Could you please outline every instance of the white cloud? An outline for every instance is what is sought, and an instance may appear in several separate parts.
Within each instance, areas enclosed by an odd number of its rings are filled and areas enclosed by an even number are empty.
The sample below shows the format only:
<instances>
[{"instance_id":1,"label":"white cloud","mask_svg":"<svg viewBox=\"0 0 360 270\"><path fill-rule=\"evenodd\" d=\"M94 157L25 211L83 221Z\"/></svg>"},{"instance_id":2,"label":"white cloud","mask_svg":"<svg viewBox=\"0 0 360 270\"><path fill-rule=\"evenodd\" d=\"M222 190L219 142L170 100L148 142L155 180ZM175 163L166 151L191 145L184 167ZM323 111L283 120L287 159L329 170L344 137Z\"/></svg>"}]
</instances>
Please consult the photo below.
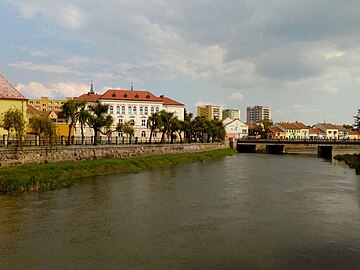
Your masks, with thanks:
<instances>
[{"instance_id":1,"label":"white cloud","mask_svg":"<svg viewBox=\"0 0 360 270\"><path fill-rule=\"evenodd\" d=\"M234 101L242 101L244 99L243 95L239 92L235 92L227 99Z\"/></svg>"},{"instance_id":2,"label":"white cloud","mask_svg":"<svg viewBox=\"0 0 360 270\"><path fill-rule=\"evenodd\" d=\"M46 86L41 83L33 81L27 84L21 84L21 83L16 86L16 89L20 91L25 97L30 98L34 98L34 99L42 97L59 98L63 99L66 97L73 97L78 96L89 91L89 85L80 84L72 82L65 82L53 83Z\"/></svg>"},{"instance_id":3,"label":"white cloud","mask_svg":"<svg viewBox=\"0 0 360 270\"><path fill-rule=\"evenodd\" d=\"M27 70L44 72L51 73L56 73L61 74L66 73L70 73L74 72L74 71L65 66L61 65L43 64L39 64L31 62L17 62L15 63L10 63L9 66Z\"/></svg>"}]
</instances>

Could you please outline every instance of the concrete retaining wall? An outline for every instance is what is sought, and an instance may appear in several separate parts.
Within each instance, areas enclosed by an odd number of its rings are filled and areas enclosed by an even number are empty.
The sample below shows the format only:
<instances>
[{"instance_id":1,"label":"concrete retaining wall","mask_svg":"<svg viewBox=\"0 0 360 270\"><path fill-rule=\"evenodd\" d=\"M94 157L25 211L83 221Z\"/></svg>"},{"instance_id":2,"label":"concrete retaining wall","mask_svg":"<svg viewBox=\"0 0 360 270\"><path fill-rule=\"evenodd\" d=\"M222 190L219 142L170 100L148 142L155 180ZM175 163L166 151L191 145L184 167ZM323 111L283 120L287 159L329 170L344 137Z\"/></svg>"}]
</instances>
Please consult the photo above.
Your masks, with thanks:
<instances>
[{"instance_id":1,"label":"concrete retaining wall","mask_svg":"<svg viewBox=\"0 0 360 270\"><path fill-rule=\"evenodd\" d=\"M26 165L46 163L71 162L81 160L89 160L107 158L120 158L168 154L181 153L198 152L222 149L230 146L221 143L201 144L194 143L192 144L158 145L141 145L95 146L65 146L50 148L43 147L39 148L25 148L21 150L8 148L0 149L0 166L5 167Z\"/></svg>"}]
</instances>

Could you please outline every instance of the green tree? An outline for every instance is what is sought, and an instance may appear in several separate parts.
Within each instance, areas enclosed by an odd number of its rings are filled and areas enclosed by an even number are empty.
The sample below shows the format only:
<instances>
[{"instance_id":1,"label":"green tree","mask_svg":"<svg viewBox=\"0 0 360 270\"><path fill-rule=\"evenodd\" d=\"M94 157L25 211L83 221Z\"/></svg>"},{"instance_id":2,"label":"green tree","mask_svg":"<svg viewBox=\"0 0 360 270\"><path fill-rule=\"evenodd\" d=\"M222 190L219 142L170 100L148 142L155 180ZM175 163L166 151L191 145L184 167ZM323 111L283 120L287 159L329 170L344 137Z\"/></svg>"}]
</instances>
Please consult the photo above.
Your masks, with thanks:
<instances>
[{"instance_id":1,"label":"green tree","mask_svg":"<svg viewBox=\"0 0 360 270\"><path fill-rule=\"evenodd\" d=\"M182 138L181 134L182 128L182 121L181 121L176 117L172 117L170 120L169 131L171 143L172 144L176 138L176 133L178 133L180 139L180 143L182 143Z\"/></svg>"},{"instance_id":2,"label":"green tree","mask_svg":"<svg viewBox=\"0 0 360 270\"><path fill-rule=\"evenodd\" d=\"M207 119L203 116L197 116L191 123L193 132L194 132L195 137L201 141L202 143L204 140L204 134L206 133L207 129L208 128L206 123L207 121Z\"/></svg>"},{"instance_id":3,"label":"green tree","mask_svg":"<svg viewBox=\"0 0 360 270\"><path fill-rule=\"evenodd\" d=\"M48 117L35 115L30 123L30 126L35 133L40 136L40 138L45 140L49 140L50 145L53 145L56 138L56 133L55 126Z\"/></svg>"},{"instance_id":4,"label":"green tree","mask_svg":"<svg viewBox=\"0 0 360 270\"><path fill-rule=\"evenodd\" d=\"M84 143L85 138L84 131L85 126L86 128L87 123L91 116L91 114L86 108L85 103L79 107L78 117L78 121L80 125L82 141Z\"/></svg>"},{"instance_id":5,"label":"green tree","mask_svg":"<svg viewBox=\"0 0 360 270\"><path fill-rule=\"evenodd\" d=\"M89 109L90 113L89 118L87 121L88 125L93 129L94 133L94 145L98 144L97 143L98 137L98 133L107 134L103 132L102 132L101 128L105 127L110 128L110 127L113 122L113 117L107 114L109 105L98 103L97 104L93 106L89 106Z\"/></svg>"},{"instance_id":6,"label":"green tree","mask_svg":"<svg viewBox=\"0 0 360 270\"><path fill-rule=\"evenodd\" d=\"M185 112L183 124L183 126L182 128L184 132L185 139L189 144L191 141L193 131L192 126L192 119L193 115L194 114L190 113L189 114Z\"/></svg>"},{"instance_id":7,"label":"green tree","mask_svg":"<svg viewBox=\"0 0 360 270\"><path fill-rule=\"evenodd\" d=\"M70 100L66 102L61 106L62 111L65 115L65 118L68 123L69 123L68 136L67 141L67 145L70 145L71 133L73 128L78 120L79 116L79 110L81 107L85 107L85 102L83 101L78 102L73 100Z\"/></svg>"},{"instance_id":8,"label":"green tree","mask_svg":"<svg viewBox=\"0 0 360 270\"><path fill-rule=\"evenodd\" d=\"M358 132L360 132L360 109L358 109L357 115L354 116L354 123L355 121L354 125L354 129Z\"/></svg>"},{"instance_id":9,"label":"green tree","mask_svg":"<svg viewBox=\"0 0 360 270\"><path fill-rule=\"evenodd\" d=\"M148 117L147 124L147 126L150 130L150 134L149 143L151 143L153 135L156 130L160 130L160 128L162 125L160 114L159 112L155 113L154 113Z\"/></svg>"},{"instance_id":10,"label":"green tree","mask_svg":"<svg viewBox=\"0 0 360 270\"><path fill-rule=\"evenodd\" d=\"M8 138L12 137L17 139L19 142L21 147L22 145L25 132L25 121L23 113L20 109L14 108L10 108L10 109L3 113L0 118L0 126L6 130L7 130L8 134Z\"/></svg>"},{"instance_id":11,"label":"green tree","mask_svg":"<svg viewBox=\"0 0 360 270\"><path fill-rule=\"evenodd\" d=\"M125 123L118 123L117 128L116 126L116 131L123 132L129 140L129 144L131 141L131 137L134 133L133 122L127 121L123 122Z\"/></svg>"},{"instance_id":12,"label":"green tree","mask_svg":"<svg viewBox=\"0 0 360 270\"><path fill-rule=\"evenodd\" d=\"M174 113L172 112L167 112L164 110L163 109L160 113L161 126L159 128L162 133L161 140L162 143L164 143L165 139L165 135L169 136L171 132L171 118L173 117Z\"/></svg>"}]
</instances>

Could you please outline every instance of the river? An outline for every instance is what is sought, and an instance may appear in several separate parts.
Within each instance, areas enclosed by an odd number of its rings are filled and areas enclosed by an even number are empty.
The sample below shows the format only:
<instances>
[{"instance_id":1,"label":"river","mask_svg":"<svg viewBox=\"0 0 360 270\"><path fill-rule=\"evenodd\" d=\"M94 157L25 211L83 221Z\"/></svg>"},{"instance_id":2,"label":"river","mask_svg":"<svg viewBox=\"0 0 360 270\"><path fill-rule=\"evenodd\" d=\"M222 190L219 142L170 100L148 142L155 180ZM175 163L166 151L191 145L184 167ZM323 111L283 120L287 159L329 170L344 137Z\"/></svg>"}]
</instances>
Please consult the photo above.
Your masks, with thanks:
<instances>
[{"instance_id":1,"label":"river","mask_svg":"<svg viewBox=\"0 0 360 270\"><path fill-rule=\"evenodd\" d=\"M136 174L116 175L86 179L76 187L57 191L24 194L19 196L0 196L0 269L207 269L360 269L360 177L345 165L313 157L297 155L239 154L219 160L146 171Z\"/></svg>"}]
</instances>

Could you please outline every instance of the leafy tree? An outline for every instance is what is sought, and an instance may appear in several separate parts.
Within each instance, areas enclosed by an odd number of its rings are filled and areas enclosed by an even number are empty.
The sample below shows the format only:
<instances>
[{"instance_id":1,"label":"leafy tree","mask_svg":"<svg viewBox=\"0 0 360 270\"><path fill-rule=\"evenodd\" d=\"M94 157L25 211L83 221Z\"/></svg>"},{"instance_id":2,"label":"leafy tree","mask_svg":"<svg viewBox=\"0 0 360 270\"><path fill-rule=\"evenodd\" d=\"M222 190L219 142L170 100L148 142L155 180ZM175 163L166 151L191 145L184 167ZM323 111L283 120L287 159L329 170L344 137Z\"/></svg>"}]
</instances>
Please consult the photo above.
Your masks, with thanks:
<instances>
[{"instance_id":1,"label":"leafy tree","mask_svg":"<svg viewBox=\"0 0 360 270\"><path fill-rule=\"evenodd\" d=\"M25 121L24 116L21 110L16 108L10 108L10 109L3 113L0 118L0 126L6 130L7 130L8 134L8 139L11 135L14 137L20 142L20 146L22 146L23 139L25 131Z\"/></svg>"},{"instance_id":2,"label":"leafy tree","mask_svg":"<svg viewBox=\"0 0 360 270\"><path fill-rule=\"evenodd\" d=\"M207 119L203 116L197 116L191 123L192 129L197 139L199 138L202 143L204 140L204 134L207 130Z\"/></svg>"},{"instance_id":3,"label":"leafy tree","mask_svg":"<svg viewBox=\"0 0 360 270\"><path fill-rule=\"evenodd\" d=\"M149 143L151 143L153 135L153 133L157 130L159 130L162 125L160 114L159 112L155 113L154 113L148 117L147 126L150 130L150 134Z\"/></svg>"},{"instance_id":4,"label":"leafy tree","mask_svg":"<svg viewBox=\"0 0 360 270\"><path fill-rule=\"evenodd\" d=\"M129 121L125 121L124 123L119 123L117 126L116 130L119 131L120 131L127 135L127 137L132 137L130 136L134 134L134 132L133 123Z\"/></svg>"},{"instance_id":5,"label":"leafy tree","mask_svg":"<svg viewBox=\"0 0 360 270\"><path fill-rule=\"evenodd\" d=\"M186 139L190 144L193 131L192 126L192 120L193 114L191 113L188 114L185 112L184 120L182 124L183 125L182 128L184 132L185 139Z\"/></svg>"},{"instance_id":6,"label":"leafy tree","mask_svg":"<svg viewBox=\"0 0 360 270\"><path fill-rule=\"evenodd\" d=\"M68 135L67 141L67 145L70 145L71 133L72 129L78 120L79 116L79 108L84 107L85 107L85 102L83 101L78 102L73 100L70 100L66 102L61 106L62 111L65 115L66 120L69 124Z\"/></svg>"},{"instance_id":7,"label":"leafy tree","mask_svg":"<svg viewBox=\"0 0 360 270\"><path fill-rule=\"evenodd\" d=\"M36 134L40 136L40 138L44 139L49 141L51 145L53 144L56 137L56 133L55 126L48 117L35 115L30 123L30 126Z\"/></svg>"},{"instance_id":8,"label":"leafy tree","mask_svg":"<svg viewBox=\"0 0 360 270\"><path fill-rule=\"evenodd\" d=\"M178 133L180 140L181 143L182 141L181 131L182 129L182 121L180 121L177 117L173 117L170 119L169 128L169 132L171 140L171 143L173 143L175 138L176 138L176 133Z\"/></svg>"},{"instance_id":9,"label":"leafy tree","mask_svg":"<svg viewBox=\"0 0 360 270\"><path fill-rule=\"evenodd\" d=\"M354 122L355 120L354 129L358 132L360 132L360 109L358 109L357 115L354 116Z\"/></svg>"},{"instance_id":10,"label":"leafy tree","mask_svg":"<svg viewBox=\"0 0 360 270\"><path fill-rule=\"evenodd\" d=\"M98 103L97 104L93 106L89 106L90 115L87 121L88 125L93 129L94 133L94 145L98 144L97 143L98 137L98 133L107 134L103 132L102 133L101 127L106 127L110 128L111 125L113 121L113 117L107 114L109 105Z\"/></svg>"},{"instance_id":11,"label":"leafy tree","mask_svg":"<svg viewBox=\"0 0 360 270\"><path fill-rule=\"evenodd\" d=\"M167 133L168 137L171 132L171 118L173 117L174 113L170 112L165 112L167 111L163 110L160 113L160 120L161 125L159 128L162 133L161 141L163 144L165 140L165 136Z\"/></svg>"},{"instance_id":12,"label":"leafy tree","mask_svg":"<svg viewBox=\"0 0 360 270\"><path fill-rule=\"evenodd\" d=\"M84 129L87 123L91 116L91 114L86 108L85 103L79 107L78 118L78 122L80 123L80 127L81 131L82 142L84 142L85 138L84 131Z\"/></svg>"}]
</instances>

